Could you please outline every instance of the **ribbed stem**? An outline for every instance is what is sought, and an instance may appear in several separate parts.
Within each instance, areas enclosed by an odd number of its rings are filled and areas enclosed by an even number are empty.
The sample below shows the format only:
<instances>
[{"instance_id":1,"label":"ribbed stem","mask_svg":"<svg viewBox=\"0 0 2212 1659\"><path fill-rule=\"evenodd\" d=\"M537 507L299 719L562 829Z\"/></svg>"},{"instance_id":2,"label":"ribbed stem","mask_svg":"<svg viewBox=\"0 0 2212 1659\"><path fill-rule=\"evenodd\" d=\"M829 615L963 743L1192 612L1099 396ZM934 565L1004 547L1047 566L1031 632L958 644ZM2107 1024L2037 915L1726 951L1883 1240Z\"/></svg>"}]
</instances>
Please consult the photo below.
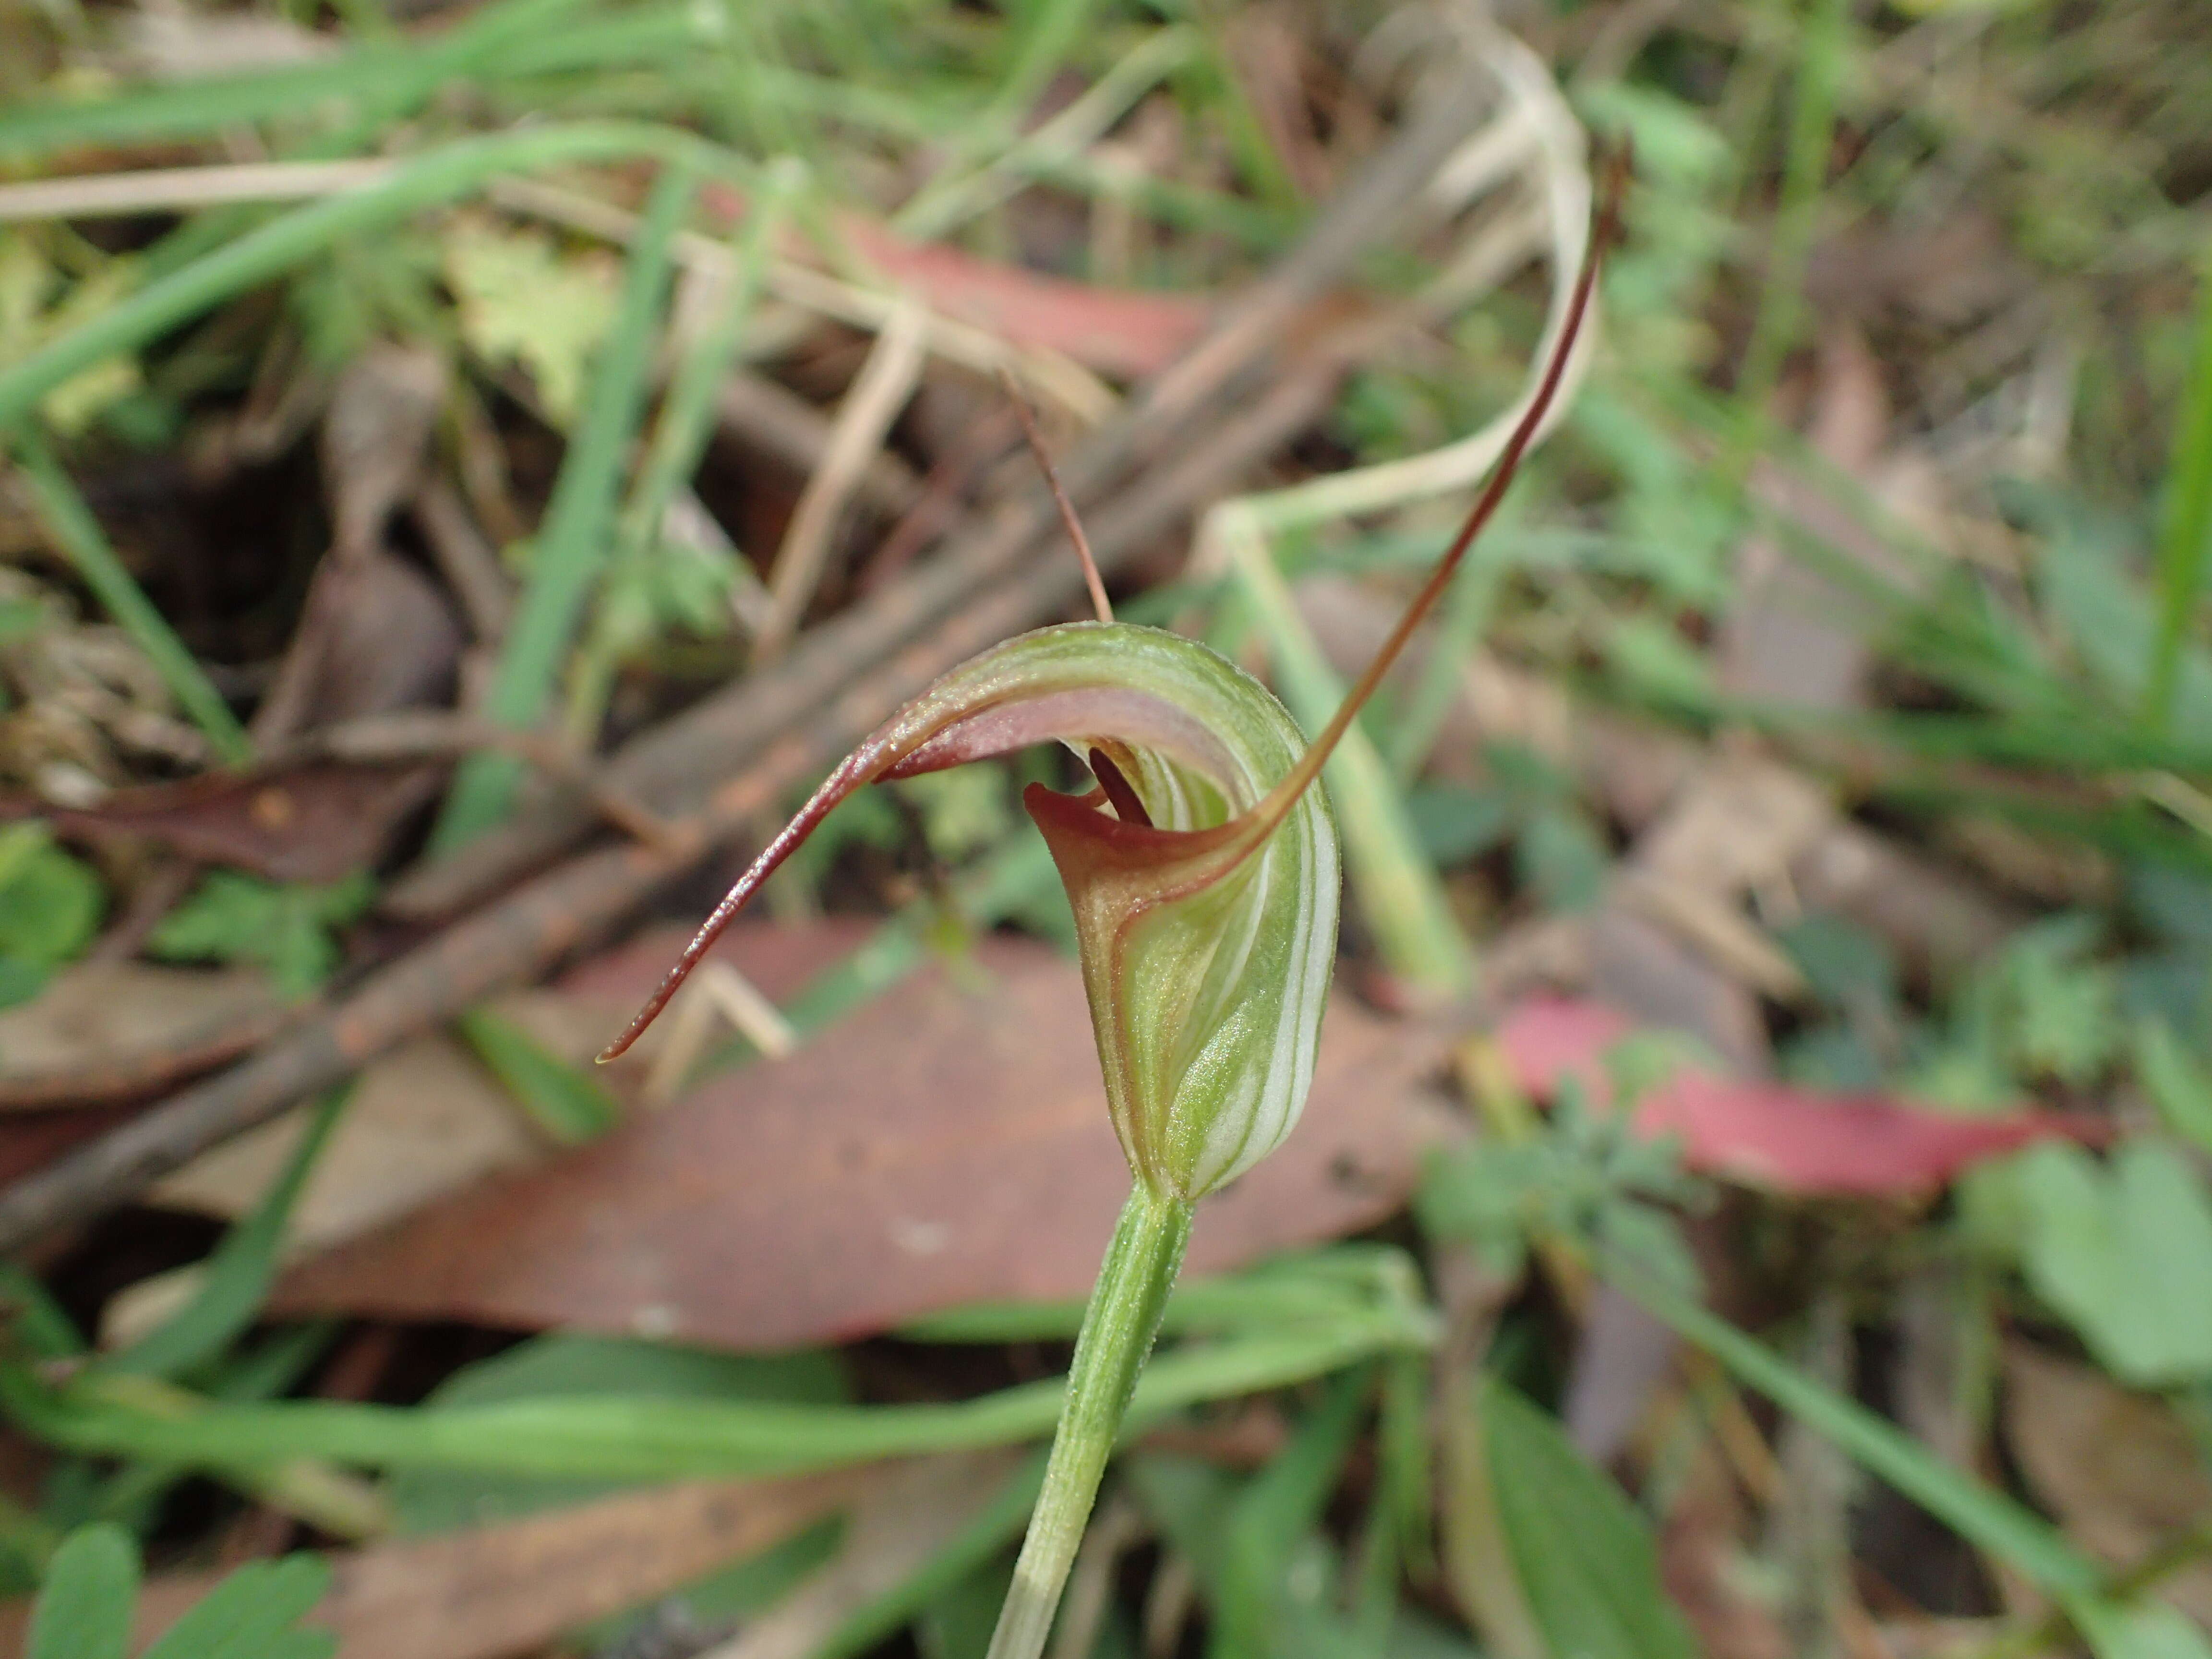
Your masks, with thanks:
<instances>
[{"instance_id":1,"label":"ribbed stem","mask_svg":"<svg viewBox=\"0 0 2212 1659\"><path fill-rule=\"evenodd\" d=\"M1066 1394L1044 1480L987 1659L1036 1659L1042 1651L1133 1389L1153 1343L1188 1239L1194 1206L1183 1200L1152 1194L1139 1183L1125 1206L1097 1277L1075 1347Z\"/></svg>"}]
</instances>

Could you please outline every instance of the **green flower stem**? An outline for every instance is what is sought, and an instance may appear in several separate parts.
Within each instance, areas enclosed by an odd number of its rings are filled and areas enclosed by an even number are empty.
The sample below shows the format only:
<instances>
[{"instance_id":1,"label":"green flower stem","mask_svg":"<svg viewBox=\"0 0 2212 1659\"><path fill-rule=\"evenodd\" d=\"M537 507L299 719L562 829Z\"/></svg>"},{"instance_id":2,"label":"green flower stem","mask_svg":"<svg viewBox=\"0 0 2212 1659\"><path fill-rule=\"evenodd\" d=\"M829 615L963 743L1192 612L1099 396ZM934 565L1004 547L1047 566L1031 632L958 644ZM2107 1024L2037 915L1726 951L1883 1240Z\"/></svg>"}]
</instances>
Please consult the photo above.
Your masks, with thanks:
<instances>
[{"instance_id":1,"label":"green flower stem","mask_svg":"<svg viewBox=\"0 0 2212 1659\"><path fill-rule=\"evenodd\" d=\"M1097 1279L1072 1361L1066 1398L1039 1497L987 1659L1035 1659L1042 1653L1132 1394L1156 1336L1188 1243L1194 1208L1188 1201L1153 1194L1140 1182L1126 1205Z\"/></svg>"}]
</instances>

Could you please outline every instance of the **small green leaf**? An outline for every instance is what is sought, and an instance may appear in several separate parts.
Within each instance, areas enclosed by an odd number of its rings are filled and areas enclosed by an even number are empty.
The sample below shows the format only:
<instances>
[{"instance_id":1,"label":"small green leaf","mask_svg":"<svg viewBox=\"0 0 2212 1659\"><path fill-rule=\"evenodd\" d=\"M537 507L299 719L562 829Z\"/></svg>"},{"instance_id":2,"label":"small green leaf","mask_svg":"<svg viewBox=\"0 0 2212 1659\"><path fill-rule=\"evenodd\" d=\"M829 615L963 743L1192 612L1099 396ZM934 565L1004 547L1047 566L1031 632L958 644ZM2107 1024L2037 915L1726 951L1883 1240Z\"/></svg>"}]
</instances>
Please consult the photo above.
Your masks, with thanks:
<instances>
[{"instance_id":1,"label":"small green leaf","mask_svg":"<svg viewBox=\"0 0 2212 1659\"><path fill-rule=\"evenodd\" d=\"M43 823L26 823L0 830L0 1007L23 1001L36 994L55 969L80 954L96 931L105 900L100 880L88 866L52 844L51 833Z\"/></svg>"},{"instance_id":2,"label":"small green leaf","mask_svg":"<svg viewBox=\"0 0 2212 1659\"><path fill-rule=\"evenodd\" d=\"M492 1072L532 1120L550 1138L564 1146L582 1145L609 1132L621 1122L621 1108L611 1094L586 1073L545 1049L527 1031L487 1010L477 1009L461 1013L456 1024L482 1062Z\"/></svg>"},{"instance_id":3,"label":"small green leaf","mask_svg":"<svg viewBox=\"0 0 2212 1659\"><path fill-rule=\"evenodd\" d=\"M253 1211L229 1229L208 1260L206 1276L197 1295L168 1320L124 1352L98 1363L101 1370L174 1378L216 1357L252 1325L273 1281L289 1218L343 1106L348 1091L341 1089L312 1112L306 1129L283 1168Z\"/></svg>"},{"instance_id":4,"label":"small green leaf","mask_svg":"<svg viewBox=\"0 0 2212 1659\"><path fill-rule=\"evenodd\" d=\"M617 307L617 270L611 261L595 256L561 258L549 237L537 232L504 229L480 219L465 217L455 220L444 242L444 273L459 301L462 336L471 349L495 367L514 362L528 371L554 422L564 428L574 422L580 406L588 361L612 326Z\"/></svg>"},{"instance_id":5,"label":"small green leaf","mask_svg":"<svg viewBox=\"0 0 2212 1659\"><path fill-rule=\"evenodd\" d=\"M1553 1654L1583 1659L1692 1659L1697 1644L1660 1584L1656 1553L1648 1526L1620 1488L1583 1459L1556 1422L1507 1385L1492 1378L1483 1383L1479 1405L1498 1515L1530 1610Z\"/></svg>"},{"instance_id":6,"label":"small green leaf","mask_svg":"<svg viewBox=\"0 0 2212 1659\"><path fill-rule=\"evenodd\" d=\"M125 1659L137 1596L139 1571L137 1547L122 1528L104 1522L75 1530L61 1543L51 1560L32 1615L27 1650L27 1659Z\"/></svg>"},{"instance_id":7,"label":"small green leaf","mask_svg":"<svg viewBox=\"0 0 2212 1659\"><path fill-rule=\"evenodd\" d=\"M1810 915L1775 931L1775 940L1804 975L1815 996L1831 1006L1854 1011L1868 1004L1887 1010L1894 1004L1898 993L1899 973L1894 954L1886 941L1862 926L1837 915Z\"/></svg>"},{"instance_id":8,"label":"small green leaf","mask_svg":"<svg viewBox=\"0 0 2212 1659\"><path fill-rule=\"evenodd\" d=\"M143 1659L327 1659L337 1650L337 1637L329 1631L296 1628L296 1621L313 1609L329 1588L331 1568L319 1556L296 1553L276 1561L251 1564L232 1573L177 1621L144 1655Z\"/></svg>"},{"instance_id":9,"label":"small green leaf","mask_svg":"<svg viewBox=\"0 0 2212 1659\"><path fill-rule=\"evenodd\" d=\"M2021 1200L2015 1214L2024 1228L2023 1268L2038 1294L2071 1322L2101 1361L2122 1380L2143 1387L2172 1384L2212 1377L2212 1203L2185 1158L2157 1139L2142 1137L2123 1145L2105 1166L2071 1143L2045 1142L2021 1153L2011 1167Z\"/></svg>"},{"instance_id":10,"label":"small green leaf","mask_svg":"<svg viewBox=\"0 0 2212 1659\"><path fill-rule=\"evenodd\" d=\"M1607 667L1631 695L1664 708L1694 713L1712 708L1717 699L1716 688L1708 657L1689 645L1675 628L1654 617L1639 614L1616 619L1604 639Z\"/></svg>"},{"instance_id":11,"label":"small green leaf","mask_svg":"<svg viewBox=\"0 0 2212 1659\"><path fill-rule=\"evenodd\" d=\"M309 995L334 971L339 956L330 930L359 916L374 897L374 884L364 873L328 886L279 885L229 871L216 871L153 932L149 945L154 954L169 959L252 962L266 965L279 992L295 998Z\"/></svg>"}]
</instances>

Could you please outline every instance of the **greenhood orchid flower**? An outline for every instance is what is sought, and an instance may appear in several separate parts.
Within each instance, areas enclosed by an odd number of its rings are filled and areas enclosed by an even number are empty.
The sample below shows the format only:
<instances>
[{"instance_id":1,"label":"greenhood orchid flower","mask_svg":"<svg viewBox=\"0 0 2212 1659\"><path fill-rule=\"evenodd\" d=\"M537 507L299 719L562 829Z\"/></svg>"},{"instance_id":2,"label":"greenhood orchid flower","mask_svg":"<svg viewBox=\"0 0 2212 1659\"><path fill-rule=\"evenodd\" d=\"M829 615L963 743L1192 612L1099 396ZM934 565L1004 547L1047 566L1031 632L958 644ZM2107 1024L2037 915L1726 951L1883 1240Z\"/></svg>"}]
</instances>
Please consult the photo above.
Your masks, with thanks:
<instances>
[{"instance_id":1,"label":"greenhood orchid flower","mask_svg":"<svg viewBox=\"0 0 2212 1659\"><path fill-rule=\"evenodd\" d=\"M1268 793L1294 769L1305 743L1291 717L1260 683L1206 647L1156 628L1080 622L1033 630L982 653L947 674L887 722L836 769L722 902L667 981L607 1056L617 1055L645 1028L730 917L836 803L867 782L908 777L1057 738L1090 759L1101 787L1075 798L1032 785L1024 803L1048 840L1074 908L1085 981L1115 1129L1138 1179L1161 1197L1194 1201L1249 1168L1289 1133L1308 1089L1335 941L1340 885L1336 837L1323 797L1311 790L1271 806Z\"/></svg>"},{"instance_id":2,"label":"greenhood orchid flower","mask_svg":"<svg viewBox=\"0 0 2212 1659\"><path fill-rule=\"evenodd\" d=\"M989 1659L1033 1659L1042 1650L1122 1417L1179 1269L1195 1204L1267 1155L1293 1127L1311 1082L1337 934L1340 865L1335 828L1317 781L1325 760L1452 577L1548 413L1588 313L1600 252L1611 239L1618 188L1607 196L1554 352L1496 470L1452 545L1331 723L1310 745L1267 688L1208 647L1161 629L1100 621L1043 628L1011 640L953 669L887 720L835 770L722 900L630 1027L600 1057L611 1060L637 1039L738 911L838 803L858 788L1057 739L1088 760L1097 787L1079 796L1030 786L1024 804L1048 842L1073 908L1085 981L1112 1120L1135 1179L1079 1335L1059 1430ZM1104 598L1072 512L1059 496L1102 611Z\"/></svg>"}]
</instances>

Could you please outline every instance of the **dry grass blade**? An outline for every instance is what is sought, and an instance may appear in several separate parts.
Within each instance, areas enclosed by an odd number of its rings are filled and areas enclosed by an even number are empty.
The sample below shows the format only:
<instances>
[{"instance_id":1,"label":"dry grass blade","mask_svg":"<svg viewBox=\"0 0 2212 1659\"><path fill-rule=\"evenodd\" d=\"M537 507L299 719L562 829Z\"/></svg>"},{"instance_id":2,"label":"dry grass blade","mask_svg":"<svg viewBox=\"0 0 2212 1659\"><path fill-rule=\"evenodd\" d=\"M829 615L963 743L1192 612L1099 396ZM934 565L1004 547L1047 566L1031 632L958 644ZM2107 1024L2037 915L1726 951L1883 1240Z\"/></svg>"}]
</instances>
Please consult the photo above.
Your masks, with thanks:
<instances>
[{"instance_id":1,"label":"dry grass blade","mask_svg":"<svg viewBox=\"0 0 2212 1659\"><path fill-rule=\"evenodd\" d=\"M307 200L379 182L392 173L392 164L380 160L301 162L260 162L163 169L37 180L0 185L0 222L131 216L161 212L188 212L217 205Z\"/></svg>"},{"instance_id":2,"label":"dry grass blade","mask_svg":"<svg viewBox=\"0 0 2212 1659\"><path fill-rule=\"evenodd\" d=\"M821 463L806 486L775 558L769 581L770 606L755 640L756 662L772 661L786 649L820 582L838 528L851 497L919 381L927 351L927 317L918 303L906 300L893 312L842 404Z\"/></svg>"}]
</instances>

